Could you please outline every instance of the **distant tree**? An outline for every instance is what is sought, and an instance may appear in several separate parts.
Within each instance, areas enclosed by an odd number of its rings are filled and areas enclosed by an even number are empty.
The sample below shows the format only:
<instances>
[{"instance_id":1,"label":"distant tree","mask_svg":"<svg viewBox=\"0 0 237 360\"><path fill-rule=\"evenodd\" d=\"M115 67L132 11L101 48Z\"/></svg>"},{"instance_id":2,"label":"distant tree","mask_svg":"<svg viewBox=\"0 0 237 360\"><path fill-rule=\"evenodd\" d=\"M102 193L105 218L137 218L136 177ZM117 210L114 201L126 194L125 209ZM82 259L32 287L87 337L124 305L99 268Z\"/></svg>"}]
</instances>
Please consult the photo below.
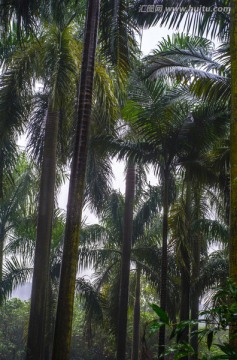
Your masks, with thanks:
<instances>
[{"instance_id":1,"label":"distant tree","mask_svg":"<svg viewBox=\"0 0 237 360\"><path fill-rule=\"evenodd\" d=\"M29 302L23 302L18 299L12 299L7 301L1 306L0 311L0 358L3 360L23 360L25 353L25 348L26 334L29 312Z\"/></svg>"}]
</instances>

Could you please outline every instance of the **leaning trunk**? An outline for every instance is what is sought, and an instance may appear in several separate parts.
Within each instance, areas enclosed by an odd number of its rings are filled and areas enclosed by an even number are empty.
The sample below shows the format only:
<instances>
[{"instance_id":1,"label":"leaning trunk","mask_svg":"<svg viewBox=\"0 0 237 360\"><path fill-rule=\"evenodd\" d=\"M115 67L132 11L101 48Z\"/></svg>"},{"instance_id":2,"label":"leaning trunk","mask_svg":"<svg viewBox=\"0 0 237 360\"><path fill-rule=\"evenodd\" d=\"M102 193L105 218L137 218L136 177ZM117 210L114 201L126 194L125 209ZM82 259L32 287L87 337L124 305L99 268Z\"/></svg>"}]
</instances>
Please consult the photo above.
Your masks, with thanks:
<instances>
[{"instance_id":1,"label":"leaning trunk","mask_svg":"<svg viewBox=\"0 0 237 360\"><path fill-rule=\"evenodd\" d=\"M52 225L54 205L54 196L56 165L56 158L58 127L58 113L52 110L49 105L46 122L45 133L45 139L42 166L41 174L38 216L35 254L31 302L30 318L29 322L26 360L44 360L45 335L45 315L47 299L50 255L50 249Z\"/></svg>"},{"instance_id":2,"label":"leaning trunk","mask_svg":"<svg viewBox=\"0 0 237 360\"><path fill-rule=\"evenodd\" d=\"M69 359L71 339L74 295L78 258L79 234L83 204L84 187L89 137L90 119L92 103L92 95L94 71L95 55L97 40L100 0L88 0L83 56L81 71L79 94L78 119L75 140L75 145L72 162L70 181L66 223L62 264L61 269L60 283L53 349L52 360L65 360Z\"/></svg>"},{"instance_id":3,"label":"leaning trunk","mask_svg":"<svg viewBox=\"0 0 237 360\"><path fill-rule=\"evenodd\" d=\"M230 233L229 256L230 276L233 281L237 284L237 146L236 148L237 140L237 2L234 0L232 0L231 17L231 77L232 81L231 90L232 103L231 114L231 150L230 148L231 156L231 200L230 223ZM230 344L234 349L237 353L237 337L233 335L237 327L235 322L230 325Z\"/></svg>"},{"instance_id":4,"label":"leaning trunk","mask_svg":"<svg viewBox=\"0 0 237 360\"><path fill-rule=\"evenodd\" d=\"M166 311L167 293L167 274L168 264L167 266L168 256L167 244L168 238L168 220L169 202L168 198L169 186L169 170L167 166L164 170L163 191L163 218L162 223L163 221L162 228L162 250L161 269L160 292L160 306L163 311ZM159 334L158 357L160 359L164 359L163 355L165 344L165 325L160 328Z\"/></svg>"},{"instance_id":5,"label":"leaning trunk","mask_svg":"<svg viewBox=\"0 0 237 360\"><path fill-rule=\"evenodd\" d=\"M120 286L119 309L118 337L117 348L117 360L125 360L126 356L126 343L127 321L128 302L129 286L130 264L130 260L132 241L133 219L133 209L135 190L135 168L134 164L130 163L128 165L126 180L125 205L124 214L123 241L122 253L121 276Z\"/></svg>"},{"instance_id":6,"label":"leaning trunk","mask_svg":"<svg viewBox=\"0 0 237 360\"><path fill-rule=\"evenodd\" d=\"M139 265L137 265L136 276L136 286L135 301L134 306L133 325L133 341L132 356L132 360L139 360L139 356L140 338L140 293L141 269Z\"/></svg>"}]
</instances>

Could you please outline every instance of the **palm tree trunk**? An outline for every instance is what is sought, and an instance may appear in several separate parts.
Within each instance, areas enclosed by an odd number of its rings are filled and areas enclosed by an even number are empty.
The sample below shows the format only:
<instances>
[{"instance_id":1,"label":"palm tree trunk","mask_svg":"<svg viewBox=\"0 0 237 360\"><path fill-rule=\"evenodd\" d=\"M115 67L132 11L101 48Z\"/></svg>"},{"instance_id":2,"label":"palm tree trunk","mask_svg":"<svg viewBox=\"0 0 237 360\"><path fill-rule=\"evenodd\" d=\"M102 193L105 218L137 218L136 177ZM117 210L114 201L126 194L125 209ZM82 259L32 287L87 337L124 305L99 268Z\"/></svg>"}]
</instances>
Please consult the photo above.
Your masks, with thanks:
<instances>
[{"instance_id":1,"label":"palm tree trunk","mask_svg":"<svg viewBox=\"0 0 237 360\"><path fill-rule=\"evenodd\" d=\"M139 356L140 338L140 291L141 285L140 287L141 273L141 269L139 265L137 265L136 276L136 287L135 300L134 307L133 326L133 341L132 356L131 360L139 360Z\"/></svg>"},{"instance_id":2,"label":"palm tree trunk","mask_svg":"<svg viewBox=\"0 0 237 360\"><path fill-rule=\"evenodd\" d=\"M3 269L3 258L4 242L4 230L2 225L0 223L0 282L2 281ZM2 300L2 295L0 292L0 305Z\"/></svg>"},{"instance_id":3,"label":"palm tree trunk","mask_svg":"<svg viewBox=\"0 0 237 360\"><path fill-rule=\"evenodd\" d=\"M191 218L190 220L191 206L191 186L190 181L191 180L187 179L186 189L185 210L185 232L183 240L180 246L180 261L181 283L181 292L180 315L180 321L188 321L190 316L190 257L189 253L190 241L190 226ZM189 343L189 326L186 326L182 333L179 341L184 343ZM188 356L184 356L181 360L188 360Z\"/></svg>"},{"instance_id":4,"label":"palm tree trunk","mask_svg":"<svg viewBox=\"0 0 237 360\"><path fill-rule=\"evenodd\" d=\"M126 344L127 322L128 301L129 287L130 263L130 259L132 243L133 217L133 208L135 192L135 167L133 163L129 161L126 177L125 205L124 214L123 241L122 255L121 274L120 288L119 307L118 337L117 348L117 360L125 360L126 356Z\"/></svg>"},{"instance_id":5,"label":"palm tree trunk","mask_svg":"<svg viewBox=\"0 0 237 360\"><path fill-rule=\"evenodd\" d=\"M198 234L194 234L192 246L193 269L192 270L192 282L191 295L192 293L191 300L191 320L197 321L199 316L199 303L200 291L198 287L198 281L200 274L200 266L201 244L201 234L197 233ZM198 324L194 326L193 325L192 330L193 334L190 341L192 347L193 347L195 354L191 359L194 360L197 358L198 350L199 350L198 335L197 330L198 332ZM194 197L195 205L195 217L198 221L200 218L199 210L200 208L200 195L201 189L195 191Z\"/></svg>"},{"instance_id":6,"label":"palm tree trunk","mask_svg":"<svg viewBox=\"0 0 237 360\"><path fill-rule=\"evenodd\" d=\"M197 279L199 278L200 272L200 240L198 236L195 236L193 248L193 268L192 275L194 286L191 292L192 293L191 304L191 320L198 320L199 314L199 290L197 287ZM198 324L192 327L192 331L195 332L192 336L190 341L191 345L193 348L195 353L195 357L191 357L192 360L195 360L197 357L199 347L198 342L198 333L197 335L198 328Z\"/></svg>"},{"instance_id":7,"label":"palm tree trunk","mask_svg":"<svg viewBox=\"0 0 237 360\"><path fill-rule=\"evenodd\" d=\"M181 246L180 250L181 256L181 270L180 268L181 274L181 293L180 314L180 321L188 321L189 319L190 301L190 260L187 245L182 243ZM189 326L186 326L181 334L179 342L184 343L188 343L189 341ZM184 356L181 360L188 360L188 356Z\"/></svg>"},{"instance_id":8,"label":"palm tree trunk","mask_svg":"<svg viewBox=\"0 0 237 360\"><path fill-rule=\"evenodd\" d=\"M4 240L4 230L2 224L0 224L0 282L2 281L3 263L3 258ZM0 155L0 207L3 199L3 155L1 150ZM2 295L0 292L0 305L2 301ZM1 222L1 218L0 220Z\"/></svg>"},{"instance_id":9,"label":"palm tree trunk","mask_svg":"<svg viewBox=\"0 0 237 360\"><path fill-rule=\"evenodd\" d=\"M3 198L3 153L1 149L0 154L0 202Z\"/></svg>"},{"instance_id":10,"label":"palm tree trunk","mask_svg":"<svg viewBox=\"0 0 237 360\"><path fill-rule=\"evenodd\" d=\"M46 360L50 360L51 359L52 349L53 337L54 321L55 315L54 310L54 302L53 285L51 279L49 275L48 290L48 295L46 307L46 315L45 336L45 355L44 359Z\"/></svg>"},{"instance_id":11,"label":"palm tree trunk","mask_svg":"<svg viewBox=\"0 0 237 360\"><path fill-rule=\"evenodd\" d=\"M167 273L168 263L167 265L168 257L168 220L169 202L168 198L169 186L169 179L170 175L168 166L164 169L163 192L163 218L162 223L163 221L162 228L162 251L161 270L160 293L160 306L164 312L166 310L167 294ZM160 328L159 334L158 355L159 360L164 358L162 355L164 351L165 343L165 326Z\"/></svg>"},{"instance_id":12,"label":"palm tree trunk","mask_svg":"<svg viewBox=\"0 0 237 360\"><path fill-rule=\"evenodd\" d=\"M36 241L35 257L34 264L33 280L31 298L31 306L28 332L26 360L44 360L45 334L45 321L48 286L51 236L54 205L54 195L56 168L57 137L58 133L58 113L52 110L51 106L49 105L46 122L45 133L45 139L42 166L40 184L39 204Z\"/></svg>"},{"instance_id":13,"label":"palm tree trunk","mask_svg":"<svg viewBox=\"0 0 237 360\"><path fill-rule=\"evenodd\" d=\"M231 112L231 150L230 148L231 156L231 200L230 223L230 229L231 237L230 235L229 256L230 276L233 281L237 284L237 146L236 148L237 140L237 4L235 0L232 0L231 5L231 40L230 44L231 48L231 77L232 81L231 88L232 105ZM236 329L236 323L232 323L230 327L230 344L234 349L237 353L237 336L232 336Z\"/></svg>"},{"instance_id":14,"label":"palm tree trunk","mask_svg":"<svg viewBox=\"0 0 237 360\"><path fill-rule=\"evenodd\" d=\"M69 190L66 224L64 242L63 256L61 270L59 294L57 311L52 360L65 360L69 359L71 338L75 283L77 269L78 257L79 235L83 203L84 187L89 138L90 119L92 103L92 94L94 73L95 53L97 42L100 0L89 0L88 2L84 44L80 83L79 98L78 116L75 145L72 162Z\"/></svg>"}]
</instances>

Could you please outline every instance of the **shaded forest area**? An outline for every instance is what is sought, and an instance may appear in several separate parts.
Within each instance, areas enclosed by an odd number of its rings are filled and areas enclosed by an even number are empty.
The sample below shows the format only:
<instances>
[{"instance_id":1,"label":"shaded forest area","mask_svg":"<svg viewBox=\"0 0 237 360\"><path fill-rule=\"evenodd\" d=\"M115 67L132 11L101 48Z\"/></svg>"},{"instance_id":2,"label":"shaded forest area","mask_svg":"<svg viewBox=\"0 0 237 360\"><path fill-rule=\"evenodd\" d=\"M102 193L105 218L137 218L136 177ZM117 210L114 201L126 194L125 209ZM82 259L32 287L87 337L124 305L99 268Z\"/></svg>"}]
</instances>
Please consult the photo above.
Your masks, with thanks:
<instances>
[{"instance_id":1,"label":"shaded forest area","mask_svg":"<svg viewBox=\"0 0 237 360\"><path fill-rule=\"evenodd\" d=\"M5 360L134 360L171 359L178 360L237 359L237 70L237 4L235 0L183 0L178 3L172 0L143 1L107 0L0 0L0 296L0 359ZM174 35L163 38L146 57L141 51L143 29L158 26L173 29ZM125 195L112 187L114 161L123 161L125 165ZM31 301L10 298L14 290L31 281L32 285ZM65 181L69 181L67 211L58 207L58 194ZM98 223L88 225L81 217L86 208L96 215ZM26 140L26 149L22 149L18 144L23 135ZM156 180L155 185L150 185L149 176L152 172Z\"/></svg>"}]
</instances>

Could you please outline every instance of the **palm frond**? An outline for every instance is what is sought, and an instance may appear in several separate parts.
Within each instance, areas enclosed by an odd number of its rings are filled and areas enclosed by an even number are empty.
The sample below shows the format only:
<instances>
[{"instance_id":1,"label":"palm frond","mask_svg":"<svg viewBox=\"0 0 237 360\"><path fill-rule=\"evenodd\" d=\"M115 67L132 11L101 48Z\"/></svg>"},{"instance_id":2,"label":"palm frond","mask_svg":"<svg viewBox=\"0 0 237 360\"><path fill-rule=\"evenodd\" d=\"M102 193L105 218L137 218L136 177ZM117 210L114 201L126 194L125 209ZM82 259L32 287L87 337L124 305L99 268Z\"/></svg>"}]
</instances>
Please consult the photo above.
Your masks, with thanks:
<instances>
[{"instance_id":1,"label":"palm frond","mask_svg":"<svg viewBox=\"0 0 237 360\"><path fill-rule=\"evenodd\" d=\"M12 258L6 260L3 269L3 276L1 284L1 288L2 292L1 296L6 297L10 296L13 290L19 285L21 285L29 281L33 273L33 267L26 263L22 260L18 260L17 257L10 257Z\"/></svg>"},{"instance_id":2,"label":"palm frond","mask_svg":"<svg viewBox=\"0 0 237 360\"><path fill-rule=\"evenodd\" d=\"M200 36L204 36L207 34L213 38L217 37L222 40L227 40L229 36L230 22L230 0L210 0L207 5L203 11L203 2L198 0L194 2L191 0L183 0L178 3L174 0L158 0L155 5L152 0L140 1L133 1L132 13L140 26L147 27L153 26L159 24L162 26L168 26L169 28L178 29L182 26L186 32L190 32ZM161 5L161 11L147 12L142 12L141 6L144 5L156 6ZM214 11L215 7L220 7L223 11Z\"/></svg>"},{"instance_id":3,"label":"palm frond","mask_svg":"<svg viewBox=\"0 0 237 360\"><path fill-rule=\"evenodd\" d=\"M225 250L218 250L209 255L208 259L205 259L205 260L201 269L200 278L199 276L198 282L196 286L200 289L201 294L204 294L204 292L210 290L215 287L220 286L220 284L225 284L228 277L228 264L227 255Z\"/></svg>"},{"instance_id":4,"label":"palm frond","mask_svg":"<svg viewBox=\"0 0 237 360\"><path fill-rule=\"evenodd\" d=\"M133 223L133 243L134 243L148 231L150 230L147 229L150 228L150 224L152 223L152 219L156 216L159 210L161 211L162 197L161 190L160 186L149 186L147 190L148 199L146 200L141 204L139 204L139 208L135 215ZM151 232L149 232L149 233L151 237ZM157 219L157 223L159 222Z\"/></svg>"},{"instance_id":5,"label":"palm frond","mask_svg":"<svg viewBox=\"0 0 237 360\"><path fill-rule=\"evenodd\" d=\"M193 226L194 229L197 229L202 232L205 236L209 244L218 243L228 243L229 237L229 231L228 226L216 220L205 219L201 219L194 223Z\"/></svg>"},{"instance_id":6,"label":"palm frond","mask_svg":"<svg viewBox=\"0 0 237 360\"><path fill-rule=\"evenodd\" d=\"M94 318L98 321L103 321L103 309L106 305L106 304L105 300L100 292L97 291L91 283L82 278L77 278L76 281L76 293L80 294L82 300L83 299L84 299L84 303L86 314L86 316L90 318L90 319Z\"/></svg>"},{"instance_id":7,"label":"palm frond","mask_svg":"<svg viewBox=\"0 0 237 360\"><path fill-rule=\"evenodd\" d=\"M102 156L96 147L93 147L93 140L89 149L87 165L86 177L85 198L85 202L89 204L90 208L96 210L98 213L102 208L111 191L112 186L111 181L113 178L112 166L111 159L107 156Z\"/></svg>"},{"instance_id":8,"label":"palm frond","mask_svg":"<svg viewBox=\"0 0 237 360\"><path fill-rule=\"evenodd\" d=\"M111 261L116 262L119 257L120 259L121 253L119 250L111 248L103 248L96 249L84 248L86 247L79 249L79 255L78 266L79 270L91 268L95 268L96 269L102 266L106 266L109 263L111 263Z\"/></svg>"},{"instance_id":9,"label":"palm frond","mask_svg":"<svg viewBox=\"0 0 237 360\"><path fill-rule=\"evenodd\" d=\"M126 1L118 1L104 0L101 4L100 31L101 35L100 40L102 51L111 62L117 69L121 79L124 79L124 75L127 75L129 69L131 69L135 57L137 46L134 34L134 24L128 12L128 5Z\"/></svg>"}]
</instances>

